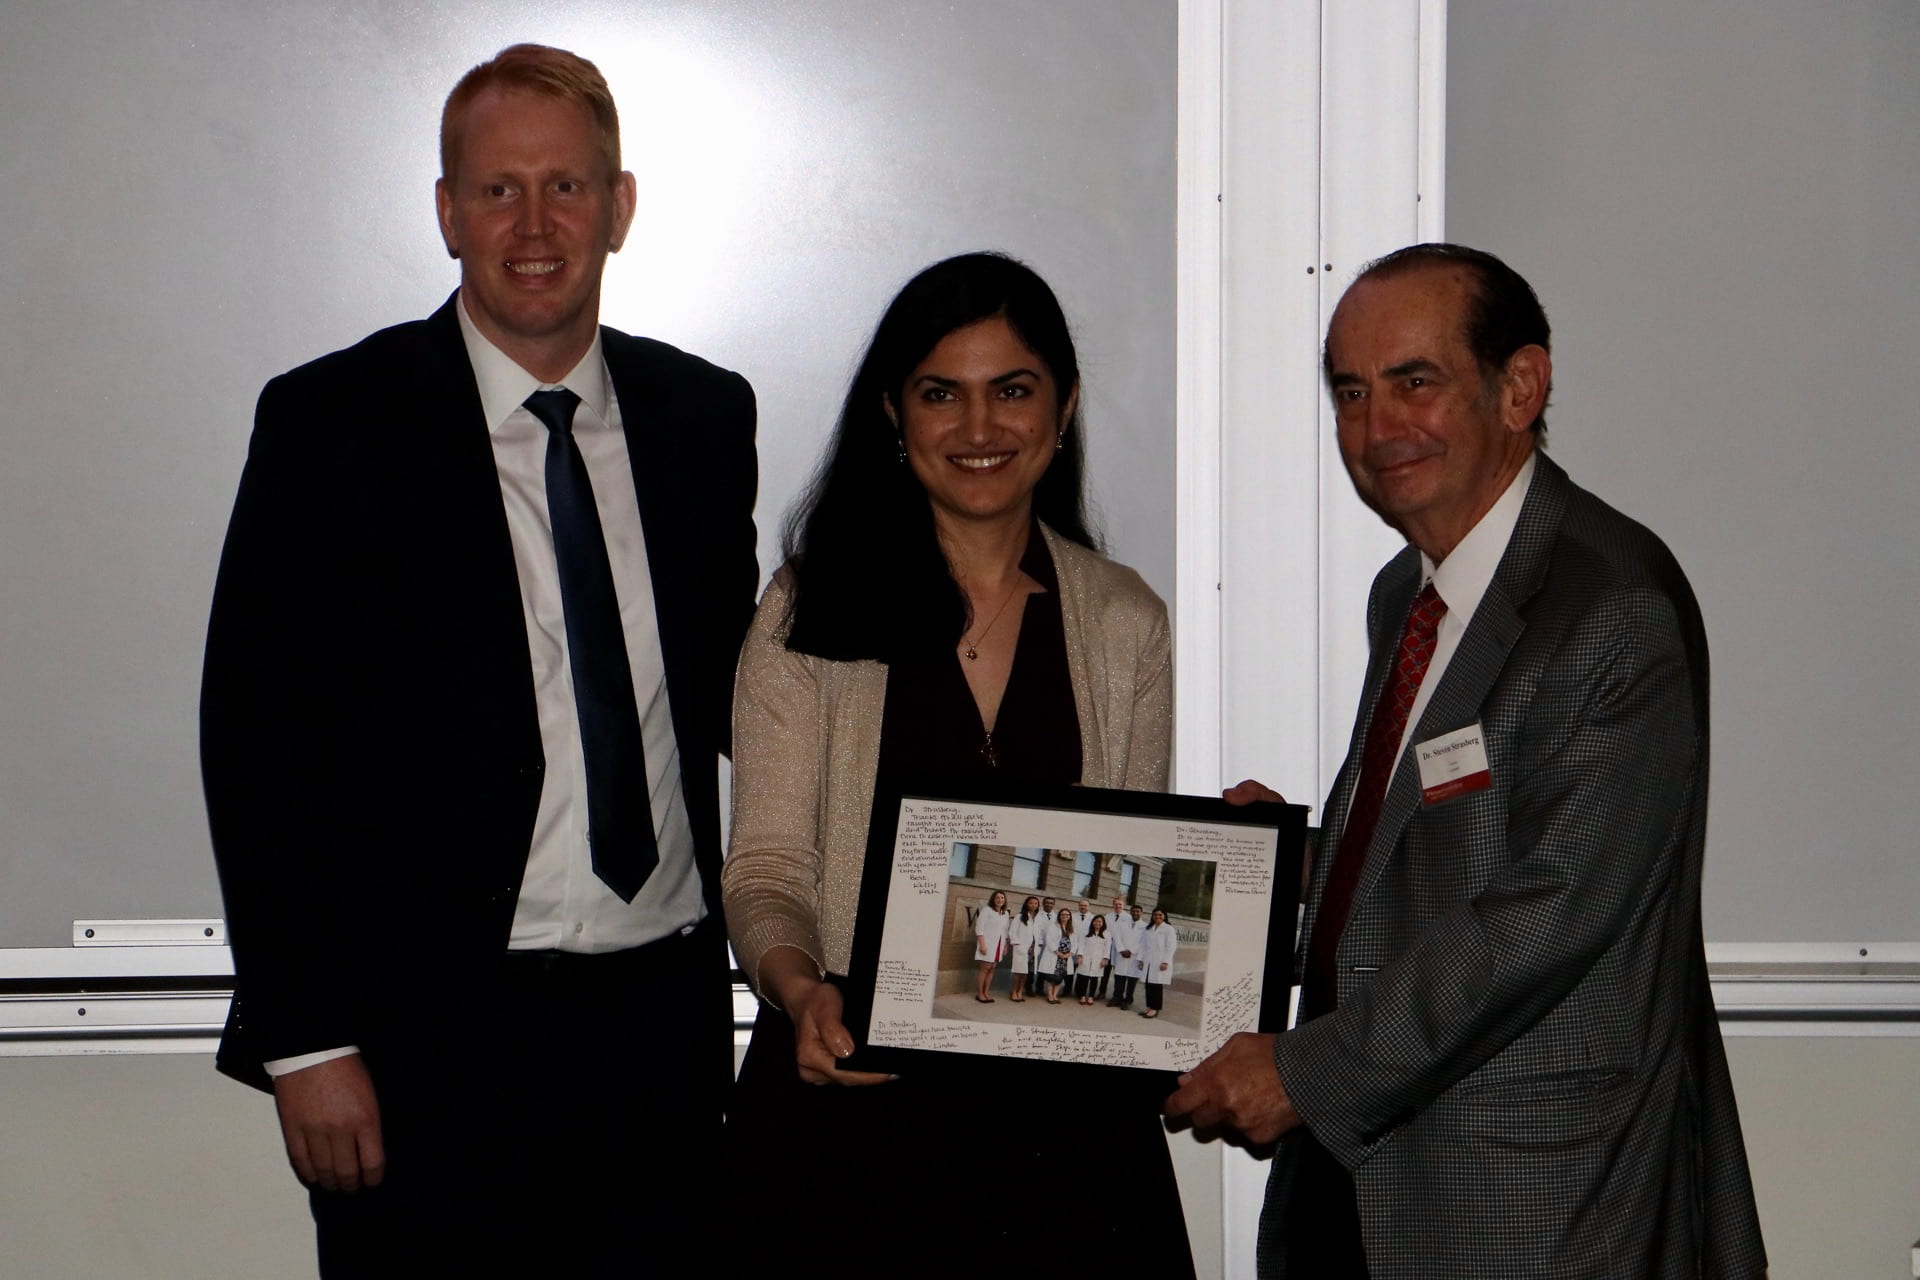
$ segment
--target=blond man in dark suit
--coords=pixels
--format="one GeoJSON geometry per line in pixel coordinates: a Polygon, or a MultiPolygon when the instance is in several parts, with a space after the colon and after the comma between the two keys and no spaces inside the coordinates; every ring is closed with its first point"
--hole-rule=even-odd
{"type": "Polygon", "coordinates": [[[633,220],[637,184],[621,167],[612,93],[592,63],[560,50],[518,45],[471,71],[452,92],[443,119],[438,224],[460,271],[460,290],[428,320],[397,326],[273,380],[263,392],[213,602],[202,698],[202,771],[236,960],[236,992],[219,1066],[274,1093],[290,1162],[311,1193],[324,1276],[529,1274],[560,1257],[574,1276],[679,1274],[712,1243],[702,1238],[731,1062],[730,997],[720,916],[717,758],[727,747],[731,676],[755,591],[753,398],[742,378],[673,348],[598,325],[601,272],[633,220]]]}

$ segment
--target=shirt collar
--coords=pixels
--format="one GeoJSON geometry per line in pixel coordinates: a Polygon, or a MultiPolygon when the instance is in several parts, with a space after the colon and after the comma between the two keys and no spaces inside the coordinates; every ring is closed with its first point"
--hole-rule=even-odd
{"type": "Polygon", "coordinates": [[[1510,541],[1534,473],[1537,454],[1531,452],[1498,500],[1437,567],[1425,553],[1421,553],[1423,581],[1431,580],[1440,598],[1446,603],[1448,616],[1463,625],[1470,620],[1487,590],[1510,541]]]}
{"type": "Polygon", "coordinates": [[[597,328],[587,351],[573,369],[558,383],[542,383],[496,346],[477,328],[467,311],[462,290],[456,310],[489,432],[497,431],[533,391],[546,387],[564,386],[576,394],[599,422],[611,422],[608,411],[612,395],[602,353],[601,337],[597,328]]]}

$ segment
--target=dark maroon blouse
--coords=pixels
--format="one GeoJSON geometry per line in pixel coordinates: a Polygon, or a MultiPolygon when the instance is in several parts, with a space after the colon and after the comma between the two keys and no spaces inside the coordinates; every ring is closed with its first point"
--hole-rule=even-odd
{"type": "Polygon", "coordinates": [[[989,736],[966,680],[962,656],[953,649],[896,661],[889,669],[880,740],[878,772],[881,787],[897,779],[952,779],[959,781],[988,778],[1067,784],[1079,783],[1082,768],[1080,731],[1068,666],[1056,571],[1043,536],[1035,525],[1019,568],[1045,589],[1026,598],[1014,658],[994,729],[989,736]]]}

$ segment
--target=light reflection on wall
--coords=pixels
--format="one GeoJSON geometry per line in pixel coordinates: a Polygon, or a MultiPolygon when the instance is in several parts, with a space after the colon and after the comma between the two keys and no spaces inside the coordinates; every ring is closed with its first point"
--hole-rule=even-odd
{"type": "Polygon", "coordinates": [[[218,915],[195,762],[194,704],[210,588],[260,385],[278,372],[435,309],[458,282],[433,218],[439,107],[458,76],[512,42],[536,41],[574,49],[603,67],[622,107],[623,141],[642,196],[634,235],[608,269],[603,318],[741,370],[760,397],[762,565],[773,567],[780,519],[819,455],[853,365],[885,302],[915,269],[963,249],[1002,248],[1031,262],[1058,290],[1080,344],[1092,476],[1114,553],[1172,595],[1175,6],[1160,0],[971,0],[960,5],[871,0],[332,0],[324,6],[293,0],[95,0],[85,5],[0,5],[0,114],[17,125],[1,148],[0,375],[11,397],[0,423],[0,543],[21,552],[0,562],[0,697],[10,731],[0,743],[0,945],[65,946],[74,918],[218,915]]]}
{"type": "Polygon", "coordinates": [[[676,331],[688,345],[737,321],[741,298],[753,296],[753,248],[767,225],[768,211],[778,205],[779,157],[794,150],[788,114],[775,109],[784,86],[750,74],[721,50],[688,46],[683,40],[627,37],[613,49],[596,48],[596,60],[614,88],[622,116],[623,163],[636,175],[639,199],[627,253],[608,271],[602,304],[609,321],[639,332],[676,331]]]}

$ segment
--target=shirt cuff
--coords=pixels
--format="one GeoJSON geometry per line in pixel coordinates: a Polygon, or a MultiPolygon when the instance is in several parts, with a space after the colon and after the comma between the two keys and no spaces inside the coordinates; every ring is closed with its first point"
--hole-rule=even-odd
{"type": "Polygon", "coordinates": [[[357,1046],[350,1045],[332,1049],[263,1062],[263,1068],[269,1077],[277,1078],[312,1066],[361,1052],[357,1046]]]}

